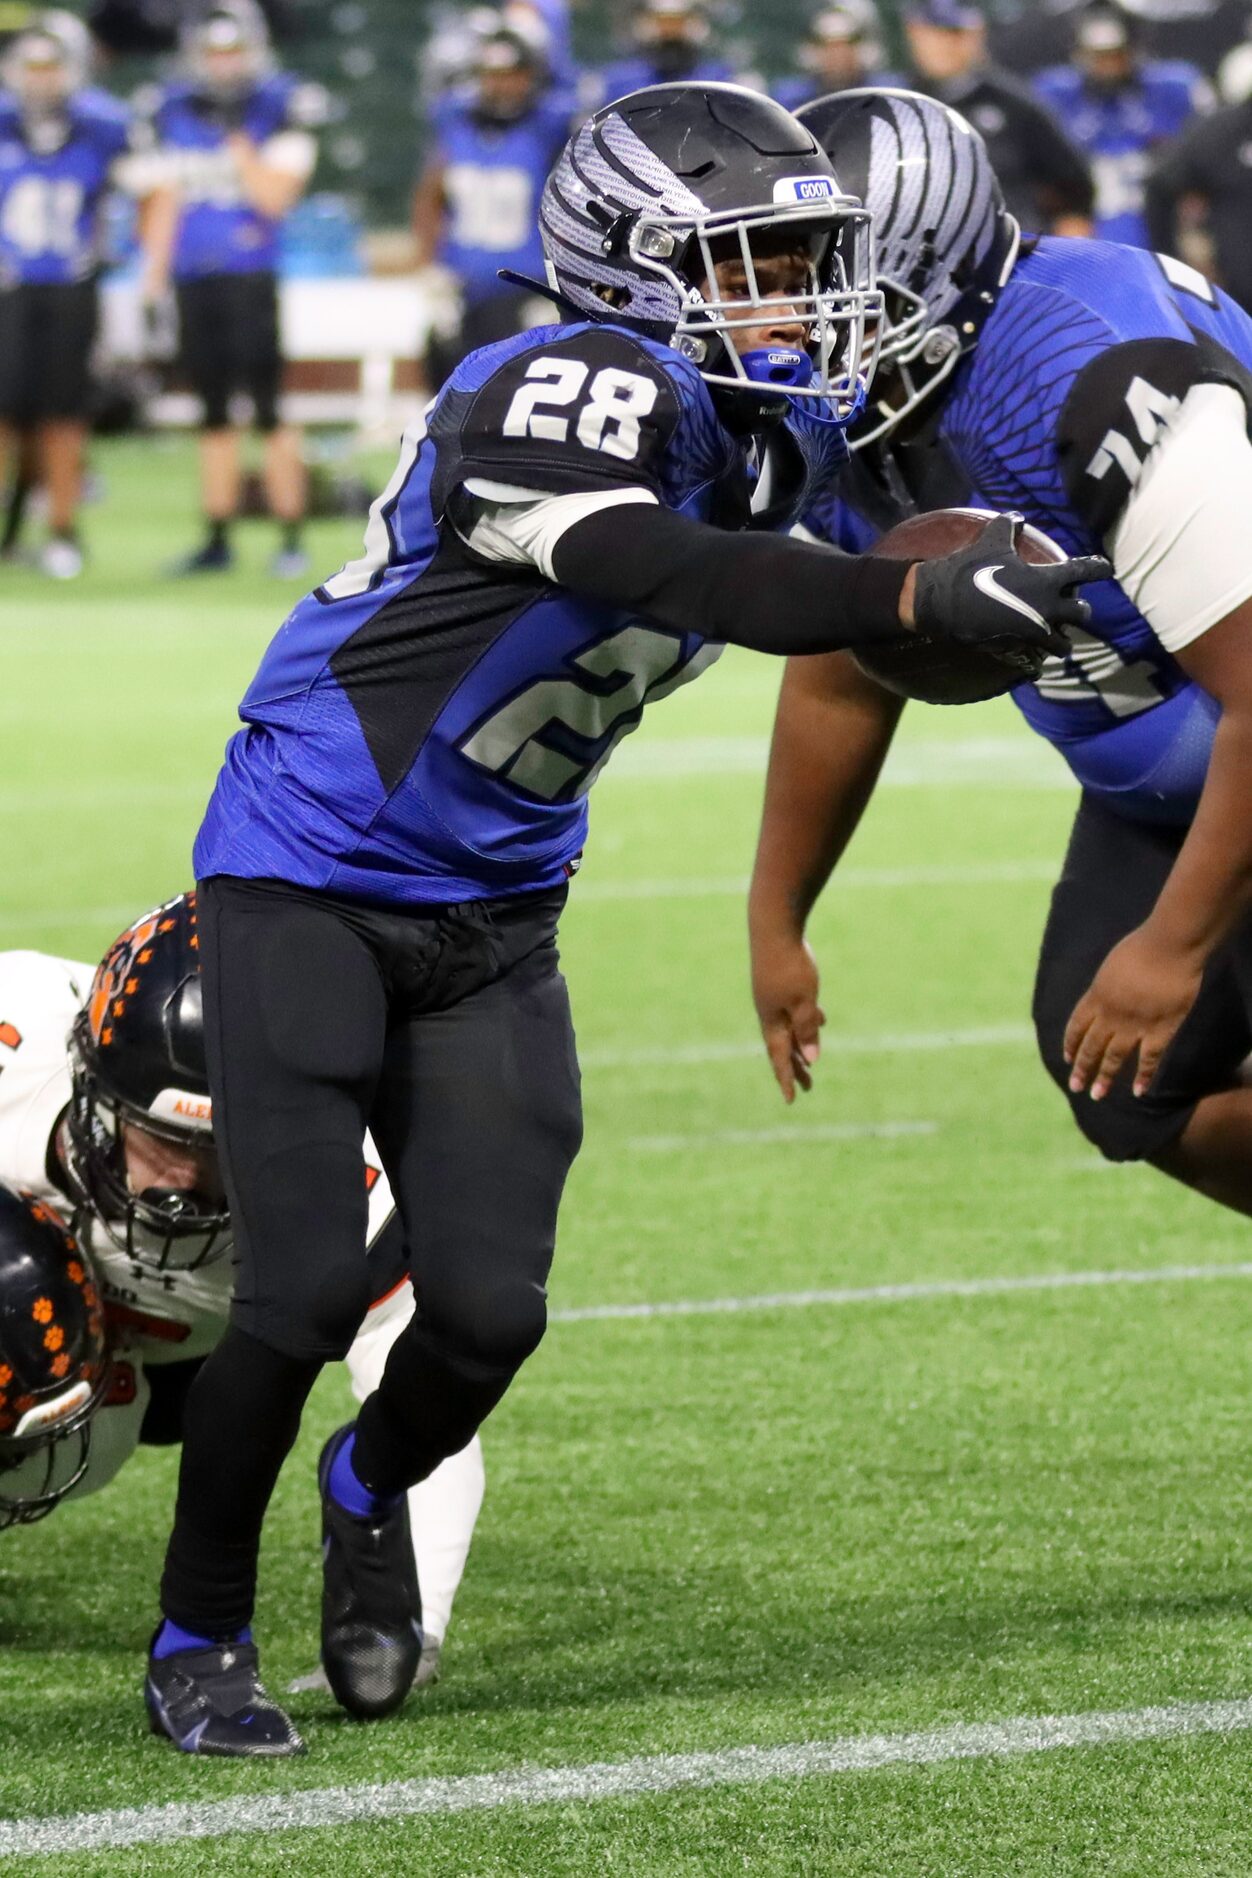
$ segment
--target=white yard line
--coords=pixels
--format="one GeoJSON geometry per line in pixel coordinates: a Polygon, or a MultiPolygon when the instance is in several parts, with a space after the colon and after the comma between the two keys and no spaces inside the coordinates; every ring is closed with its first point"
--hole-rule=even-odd
{"type": "MultiPolygon", "coordinates": [[[[839,870],[834,878],[834,890],[878,890],[1052,882],[1058,876],[1059,860],[1053,861],[900,866],[895,868],[851,867],[839,870]]],[[[745,896],[749,885],[748,876],[680,877],[633,880],[577,880],[571,891],[571,908],[586,903],[745,896]]],[[[593,849],[591,867],[594,877],[595,857],[593,849]]]]}
{"type": "Polygon", "coordinates": [[[60,1855],[244,1834],[303,1831],[411,1817],[435,1817],[509,1807],[596,1802],[703,1789],[865,1774],[893,1766],[922,1766],[1188,1737],[1223,1736],[1252,1731],[1252,1700],[1231,1700],[1052,1716],[1023,1717],[906,1733],[850,1736],[770,1747],[752,1746],[570,1766],[511,1768],[488,1774],[426,1778],[367,1785],[331,1787],[0,1822],[0,1857],[60,1855]]]}
{"type": "MultiPolygon", "coordinates": [[[[1027,733],[949,738],[903,738],[894,746],[885,765],[880,787],[988,787],[1076,791],[1076,785],[1063,760],[1042,740],[1027,733]]],[[[770,744],[767,735],[669,737],[651,735],[641,739],[628,739],[614,755],[599,786],[663,782],[677,778],[764,773],[770,744]]]]}
{"type": "Polygon", "coordinates": [[[668,1153],[731,1146],[760,1146],[859,1141],[872,1139],[891,1140],[931,1136],[938,1132],[939,1124],[934,1121],[890,1121],[879,1123],[841,1123],[783,1126],[755,1130],[730,1129],[625,1138],[625,1148],[639,1152],[668,1153]]]}
{"type": "Polygon", "coordinates": [[[598,1305],[551,1310],[548,1321],[555,1324],[750,1313],[773,1310],[908,1302],[951,1297],[980,1297],[1024,1293],[1221,1280],[1246,1280],[1252,1278],[1252,1262],[1164,1266],[1150,1269],[1090,1270],[918,1281],[717,1298],[598,1305]]]}
{"type": "MultiPolygon", "coordinates": [[[[1053,882],[1060,862],[1022,862],[846,868],[836,875],[836,889],[857,891],[1053,882]]],[[[583,903],[745,897],[749,886],[748,876],[716,876],[712,877],[660,877],[634,881],[591,878],[574,882],[570,910],[583,903]]],[[[0,913],[0,939],[34,930],[68,930],[84,925],[120,926],[135,916],[134,903],[83,908],[63,903],[24,911],[0,913]]]]}
{"type": "MultiPolygon", "coordinates": [[[[1016,1047],[1035,1043],[1033,1028],[1025,1023],[955,1028],[897,1033],[839,1034],[828,1029],[823,1036],[823,1053],[834,1063],[849,1055],[910,1054],[961,1049],[1016,1047]]],[[[672,1045],[591,1049],[579,1052],[583,1068],[589,1069],[709,1065],[764,1056],[764,1046],[758,1038],[672,1045]]]]}

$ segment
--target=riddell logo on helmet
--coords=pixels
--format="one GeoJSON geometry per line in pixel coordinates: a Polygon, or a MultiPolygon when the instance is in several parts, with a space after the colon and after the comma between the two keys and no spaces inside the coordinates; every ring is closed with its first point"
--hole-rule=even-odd
{"type": "Polygon", "coordinates": [[[834,197],[838,193],[832,178],[818,176],[780,178],[774,183],[773,200],[775,204],[790,202],[823,201],[834,197]]]}
{"type": "Polygon", "coordinates": [[[161,1091],[150,1106],[149,1112],[154,1119],[177,1123],[207,1132],[212,1128],[212,1104],[210,1096],[173,1088],[161,1091]]]}
{"type": "Polygon", "coordinates": [[[80,1381],[52,1400],[35,1406],[22,1416],[12,1432],[14,1438],[22,1438],[64,1422],[86,1405],[91,1395],[91,1387],[87,1381],[80,1381]]]}

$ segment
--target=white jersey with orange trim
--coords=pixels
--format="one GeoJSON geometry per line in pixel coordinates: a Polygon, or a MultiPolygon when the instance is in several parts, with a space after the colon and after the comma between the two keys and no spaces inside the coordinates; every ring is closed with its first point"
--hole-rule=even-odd
{"type": "MultiPolygon", "coordinates": [[[[146,1372],[156,1366],[203,1357],[217,1344],[227,1324],[233,1276],[231,1259],[222,1256],[198,1270],[155,1271],[134,1261],[98,1222],[80,1215],[76,1226],[96,1265],[106,1301],[112,1360],[110,1393],[93,1421],[89,1465],[73,1496],[95,1492],[110,1482],[136,1448],[151,1393],[146,1372]]],[[[71,1102],[71,1078],[67,1043],[73,1022],[90,991],[96,967],[31,951],[0,952],[0,1182],[68,1213],[67,1197],[53,1178],[58,1130],[71,1102]]],[[[437,1641],[443,1637],[484,1491],[481,1450],[477,1436],[467,1449],[447,1461],[409,1496],[427,1633],[437,1641]]],[[[377,1387],[389,1348],[414,1313],[413,1292],[406,1279],[374,1302],[346,1359],[354,1392],[361,1401],[377,1387]]],[[[363,1158],[369,1194],[368,1233],[372,1245],[394,1215],[394,1201],[371,1138],[366,1135],[363,1158]]],[[[7,1485],[21,1485],[17,1473],[6,1476],[7,1485]]]]}

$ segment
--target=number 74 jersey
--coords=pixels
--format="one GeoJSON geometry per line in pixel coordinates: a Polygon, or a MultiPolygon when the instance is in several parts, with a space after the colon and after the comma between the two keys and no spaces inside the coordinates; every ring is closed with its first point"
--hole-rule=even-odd
{"type": "MultiPolygon", "coordinates": [[[[1189,822],[1205,778],[1218,708],[1190,679],[1177,656],[1252,594],[1252,319],[1200,274],[1175,260],[1112,243],[1045,238],[1019,262],[944,403],[937,424],[937,442],[969,498],[982,508],[1020,511],[1071,554],[1108,553],[1117,578],[1083,590],[1094,613],[1089,631],[1071,631],[1068,655],[1049,658],[1038,680],[1012,694],[1030,725],[1058,748],[1083,786],[1136,820],[1189,822]]],[[[836,510],[826,503],[808,525],[820,536],[848,540],[836,510]]]]}
{"type": "Polygon", "coordinates": [[[748,515],[744,447],[720,423],[700,374],[672,351],[609,325],[546,326],[471,356],[406,440],[393,479],[371,511],[364,555],[299,603],[271,644],[239,710],[246,727],[233,738],[195,850],[196,875],[272,876],[315,888],[390,903],[451,902],[548,888],[568,878],[584,845],[587,790],[621,739],[638,725],[644,709],[702,671],[722,649],[689,632],[667,631],[610,606],[582,602],[555,584],[540,528],[531,550],[518,549],[517,514],[549,514],[556,498],[564,521],[620,501],[655,501],[702,520],[741,525],[748,515]]]}

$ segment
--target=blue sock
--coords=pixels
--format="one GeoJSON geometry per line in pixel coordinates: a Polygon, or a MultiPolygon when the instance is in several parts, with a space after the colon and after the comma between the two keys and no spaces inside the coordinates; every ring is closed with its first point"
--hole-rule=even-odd
{"type": "Polygon", "coordinates": [[[227,1641],[235,1643],[249,1643],[253,1640],[250,1626],[229,1639],[211,1638],[184,1630],[169,1619],[164,1619],[152,1645],[151,1654],[157,1661],[180,1652],[208,1649],[227,1641]]]}
{"type": "Polygon", "coordinates": [[[391,1509],[402,1496],[385,1497],[376,1495],[361,1482],[353,1466],[355,1435],[353,1431],[341,1444],[331,1464],[328,1482],[331,1497],[343,1509],[358,1518],[375,1518],[391,1509]]]}

